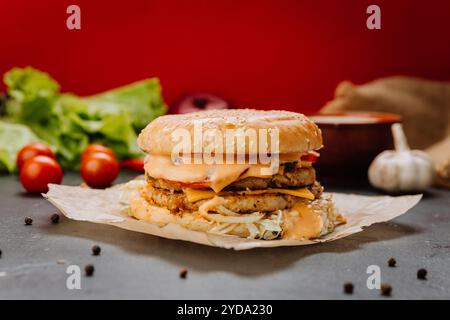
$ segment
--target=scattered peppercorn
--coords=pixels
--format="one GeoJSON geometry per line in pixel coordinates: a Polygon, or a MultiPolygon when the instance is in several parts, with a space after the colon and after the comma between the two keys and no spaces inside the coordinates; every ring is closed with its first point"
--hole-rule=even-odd
{"type": "Polygon", "coordinates": [[[423,268],[422,268],[417,271],[417,278],[421,280],[426,280],[427,278],[426,279],[427,274],[427,270],[423,268]]]}
{"type": "Polygon", "coordinates": [[[385,284],[381,284],[381,294],[384,296],[391,296],[392,290],[392,286],[390,284],[384,283],[385,284]]]}
{"type": "Polygon", "coordinates": [[[394,258],[390,258],[388,261],[388,266],[391,267],[396,267],[396,260],[394,258]]]}
{"type": "Polygon", "coordinates": [[[351,283],[349,282],[344,284],[344,293],[347,294],[353,294],[354,289],[354,285],[351,283]]]}
{"type": "Polygon", "coordinates": [[[183,268],[181,269],[179,274],[180,278],[185,279],[187,276],[188,270],[187,268],[183,268]]]}
{"type": "Polygon", "coordinates": [[[100,255],[101,250],[100,246],[96,245],[95,244],[92,248],[92,254],[96,256],[100,255]]]}
{"type": "Polygon", "coordinates": [[[94,266],[91,264],[87,265],[85,267],[85,272],[86,276],[90,277],[91,276],[92,276],[95,270],[94,266]]]}
{"type": "Polygon", "coordinates": [[[50,218],[52,223],[55,224],[59,223],[60,218],[59,214],[55,214],[57,213],[53,214],[52,214],[50,218]]]}
{"type": "Polygon", "coordinates": [[[24,220],[25,225],[32,225],[33,221],[34,220],[30,217],[26,217],[24,220]]]}

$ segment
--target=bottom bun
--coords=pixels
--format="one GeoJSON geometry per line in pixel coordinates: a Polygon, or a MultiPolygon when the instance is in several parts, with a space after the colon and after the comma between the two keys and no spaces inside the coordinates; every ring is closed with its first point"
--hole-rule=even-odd
{"type": "MultiPolygon", "coordinates": [[[[150,204],[143,198],[139,196],[131,200],[129,212],[133,217],[162,227],[170,223],[178,224],[189,230],[251,238],[255,239],[272,240],[277,238],[303,240],[316,238],[333,231],[337,222],[343,222],[343,218],[336,211],[330,198],[316,200],[312,201],[302,200],[289,210],[281,210],[271,213],[260,213],[233,215],[214,213],[214,214],[184,211],[176,214],[171,213],[168,209],[150,204]]],[[[220,199],[211,199],[215,201],[220,199]]]]}

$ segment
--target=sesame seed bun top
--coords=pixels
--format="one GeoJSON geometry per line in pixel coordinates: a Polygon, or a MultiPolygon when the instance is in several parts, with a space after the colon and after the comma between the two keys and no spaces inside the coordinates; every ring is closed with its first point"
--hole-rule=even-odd
{"type": "MultiPolygon", "coordinates": [[[[145,153],[164,155],[170,155],[180,140],[174,138],[173,133],[180,129],[191,136],[190,152],[194,154],[194,138],[195,124],[201,125],[203,145],[211,143],[222,143],[226,147],[226,133],[228,129],[243,129],[244,133],[248,129],[255,129],[257,133],[262,128],[273,132],[277,128],[279,139],[279,153],[302,153],[322,148],[322,133],[315,123],[302,114],[293,112],[274,110],[268,111],[248,109],[225,109],[223,110],[212,110],[183,114],[161,116],[154,120],[143,129],[138,138],[138,145],[145,153]],[[222,139],[217,139],[216,135],[208,141],[211,132],[217,132],[222,139]]],[[[252,152],[252,142],[246,139],[245,154],[252,152]]],[[[269,151],[272,147],[270,138],[266,138],[269,151]]],[[[258,145],[258,141],[253,142],[258,145]]]]}

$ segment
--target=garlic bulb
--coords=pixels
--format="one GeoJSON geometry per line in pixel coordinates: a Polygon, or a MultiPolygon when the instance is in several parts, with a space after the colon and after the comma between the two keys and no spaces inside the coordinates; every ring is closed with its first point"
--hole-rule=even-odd
{"type": "Polygon", "coordinates": [[[404,132],[400,123],[395,123],[391,128],[394,140],[395,150],[388,150],[381,153],[375,158],[369,168],[368,175],[370,183],[375,187],[389,192],[422,191],[429,187],[433,181],[434,171],[432,161],[428,154],[419,150],[410,150],[404,132]]]}

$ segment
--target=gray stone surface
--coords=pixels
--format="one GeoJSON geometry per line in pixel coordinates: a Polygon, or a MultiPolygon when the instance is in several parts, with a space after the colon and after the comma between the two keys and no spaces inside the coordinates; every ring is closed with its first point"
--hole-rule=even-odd
{"type": "MultiPolygon", "coordinates": [[[[366,288],[367,267],[374,264],[380,266],[382,282],[389,282],[393,287],[393,298],[404,299],[429,298],[450,298],[450,191],[432,189],[418,205],[408,213],[391,222],[375,225],[356,235],[330,243],[310,246],[252,250],[238,252],[159,238],[96,224],[72,221],[63,217],[58,225],[50,224],[50,215],[58,211],[40,196],[34,197],[23,193],[17,176],[2,176],[0,178],[0,248],[3,252],[0,261],[0,299],[42,299],[47,298],[70,299],[118,298],[123,299],[147,298],[152,299],[240,299],[301,299],[377,299],[381,298],[378,290],[370,290],[366,288]],[[81,290],[67,290],[66,285],[66,268],[73,264],[82,267],[91,263],[95,265],[95,274],[92,278],[81,277],[81,290]],[[351,296],[342,294],[342,286],[347,280],[355,284],[355,293],[351,296]],[[427,282],[416,279],[417,269],[427,267],[429,274],[427,282]],[[91,256],[91,248],[93,244],[101,245],[102,252],[100,256],[91,256]],[[178,275],[182,266],[190,269],[186,280],[180,279],[178,275]],[[388,268],[387,261],[391,256],[397,259],[397,268],[388,268]],[[24,216],[31,216],[34,220],[33,226],[24,226],[24,216]]],[[[342,181],[324,181],[329,191],[356,192],[371,194],[376,193],[365,185],[342,181]]],[[[74,185],[80,182],[78,175],[73,173],[65,176],[64,183],[74,185]]],[[[133,173],[126,173],[121,176],[122,182],[132,177],[133,173]]]]}

